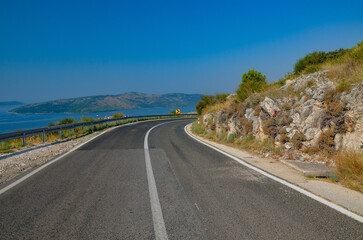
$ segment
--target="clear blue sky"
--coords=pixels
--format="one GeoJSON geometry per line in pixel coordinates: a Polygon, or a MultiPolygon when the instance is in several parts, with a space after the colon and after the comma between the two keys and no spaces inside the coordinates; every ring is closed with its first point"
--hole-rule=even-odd
{"type": "Polygon", "coordinates": [[[241,75],[253,67],[266,75],[269,81],[276,81],[293,68],[294,63],[301,57],[314,50],[332,50],[351,47],[363,40],[363,1],[317,1],[253,1],[187,1],[139,1],[135,0],[119,1],[35,1],[24,1],[0,0],[0,101],[17,100],[29,103],[56,99],[95,95],[116,94],[132,91],[151,93],[162,93],[177,92],[211,94],[229,92],[234,92],[241,80],[241,75]]]}

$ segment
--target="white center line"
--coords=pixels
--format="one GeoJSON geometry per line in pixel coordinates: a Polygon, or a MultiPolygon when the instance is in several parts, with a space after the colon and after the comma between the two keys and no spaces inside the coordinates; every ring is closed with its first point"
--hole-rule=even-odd
{"type": "Polygon", "coordinates": [[[171,122],[167,122],[156,125],[150,129],[148,131],[145,136],[144,141],[144,148],[146,168],[147,176],[149,191],[150,199],[152,214],[154,229],[155,235],[155,239],[160,240],[167,240],[168,238],[164,221],[163,217],[160,203],[158,195],[154,176],[151,163],[149,150],[148,143],[148,137],[150,132],[155,128],[164,124],[170,123],[171,122]]]}

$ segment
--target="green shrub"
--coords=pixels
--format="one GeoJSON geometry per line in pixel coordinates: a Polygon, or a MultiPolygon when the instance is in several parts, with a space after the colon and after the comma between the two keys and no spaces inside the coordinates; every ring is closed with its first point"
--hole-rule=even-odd
{"type": "Polygon", "coordinates": [[[305,70],[305,73],[309,74],[312,73],[316,72],[321,70],[321,66],[319,65],[312,64],[314,65],[307,66],[305,70]]]}
{"type": "Polygon", "coordinates": [[[60,121],[55,124],[57,125],[63,125],[75,123],[75,120],[72,118],[66,118],[62,120],[60,120],[60,121]]]}
{"type": "Polygon", "coordinates": [[[202,99],[197,103],[196,108],[197,113],[200,115],[202,114],[203,108],[204,110],[207,106],[215,104],[217,101],[215,97],[210,95],[204,95],[200,98],[202,99]]]}
{"type": "Polygon", "coordinates": [[[193,123],[191,127],[192,132],[198,134],[198,135],[203,134],[207,133],[206,132],[204,128],[201,124],[198,124],[198,122],[193,122],[193,123]]]}
{"type": "Polygon", "coordinates": [[[294,74],[297,75],[301,73],[313,73],[317,71],[321,70],[321,64],[325,62],[338,62],[342,60],[349,52],[352,59],[362,59],[363,57],[363,47],[360,47],[359,42],[357,47],[354,49],[341,49],[327,52],[321,51],[319,52],[315,51],[298,60],[294,67],[294,74]]]}
{"type": "Polygon", "coordinates": [[[225,94],[216,94],[216,98],[217,102],[222,103],[226,101],[228,96],[230,95],[227,93],[225,94]]]}
{"type": "Polygon", "coordinates": [[[83,118],[82,118],[80,122],[85,122],[94,121],[95,119],[89,117],[85,117],[83,118]]]}
{"type": "Polygon", "coordinates": [[[234,134],[230,134],[227,139],[227,140],[229,143],[233,143],[237,137],[237,134],[233,133],[234,134]]]}
{"type": "Polygon", "coordinates": [[[7,142],[1,142],[1,146],[0,150],[3,152],[6,152],[11,149],[11,145],[7,142]]]}
{"type": "Polygon", "coordinates": [[[88,135],[89,134],[93,133],[93,130],[90,126],[87,130],[88,135]]]}
{"type": "Polygon", "coordinates": [[[209,95],[204,95],[202,96],[200,101],[198,102],[196,106],[196,110],[199,115],[201,115],[203,110],[204,109],[208,106],[210,106],[219,103],[224,103],[229,95],[228,93],[224,94],[216,94],[215,96],[209,95]]]}
{"type": "Polygon", "coordinates": [[[322,63],[326,60],[326,53],[324,52],[319,52],[315,51],[298,60],[294,67],[294,72],[295,74],[299,74],[310,66],[312,65],[316,65],[322,63]]]}
{"type": "Polygon", "coordinates": [[[357,47],[353,47],[350,52],[350,58],[357,62],[362,62],[363,60],[363,41],[362,41],[357,44],[357,47]]]}
{"type": "Polygon", "coordinates": [[[111,117],[114,118],[120,118],[124,117],[124,114],[122,113],[116,113],[111,117]]]}
{"type": "Polygon", "coordinates": [[[281,79],[275,82],[273,82],[269,85],[277,87],[281,87],[285,85],[287,79],[285,78],[283,79],[281,79]]]}
{"type": "Polygon", "coordinates": [[[72,130],[63,130],[62,133],[62,137],[64,138],[68,138],[74,135],[72,130]]]}
{"type": "Polygon", "coordinates": [[[261,73],[251,68],[248,72],[243,74],[242,77],[242,82],[243,83],[239,84],[239,87],[236,92],[239,100],[243,101],[247,98],[254,93],[259,92],[261,92],[266,86],[266,76],[261,74],[261,73]]]}

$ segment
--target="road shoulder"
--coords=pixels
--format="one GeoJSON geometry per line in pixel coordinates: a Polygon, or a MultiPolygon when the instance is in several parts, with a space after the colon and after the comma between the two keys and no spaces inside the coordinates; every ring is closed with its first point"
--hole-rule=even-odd
{"type": "Polygon", "coordinates": [[[310,192],[340,206],[361,216],[363,216],[363,194],[343,187],[336,184],[324,181],[310,180],[305,177],[303,172],[301,172],[289,166],[278,160],[269,158],[262,158],[257,155],[253,154],[228,146],[205,139],[192,133],[190,129],[190,124],[185,128],[188,132],[198,139],[210,145],[234,156],[256,167],[281,179],[285,180],[310,192]]]}

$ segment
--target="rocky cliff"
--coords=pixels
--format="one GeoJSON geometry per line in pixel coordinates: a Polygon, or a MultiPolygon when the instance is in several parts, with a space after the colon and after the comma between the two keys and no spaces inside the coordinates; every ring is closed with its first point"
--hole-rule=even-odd
{"type": "Polygon", "coordinates": [[[276,90],[253,94],[242,103],[234,100],[234,95],[229,97],[229,107],[213,112],[207,112],[201,116],[200,121],[208,132],[218,135],[225,134],[226,138],[235,137],[241,138],[247,136],[253,136],[260,140],[272,139],[275,145],[286,151],[324,151],[331,152],[345,148],[354,149],[359,149],[363,147],[363,81],[355,86],[351,86],[349,91],[341,92],[337,91],[337,83],[332,79],[328,79],[328,71],[321,71],[291,80],[287,80],[285,85],[276,90]]]}

